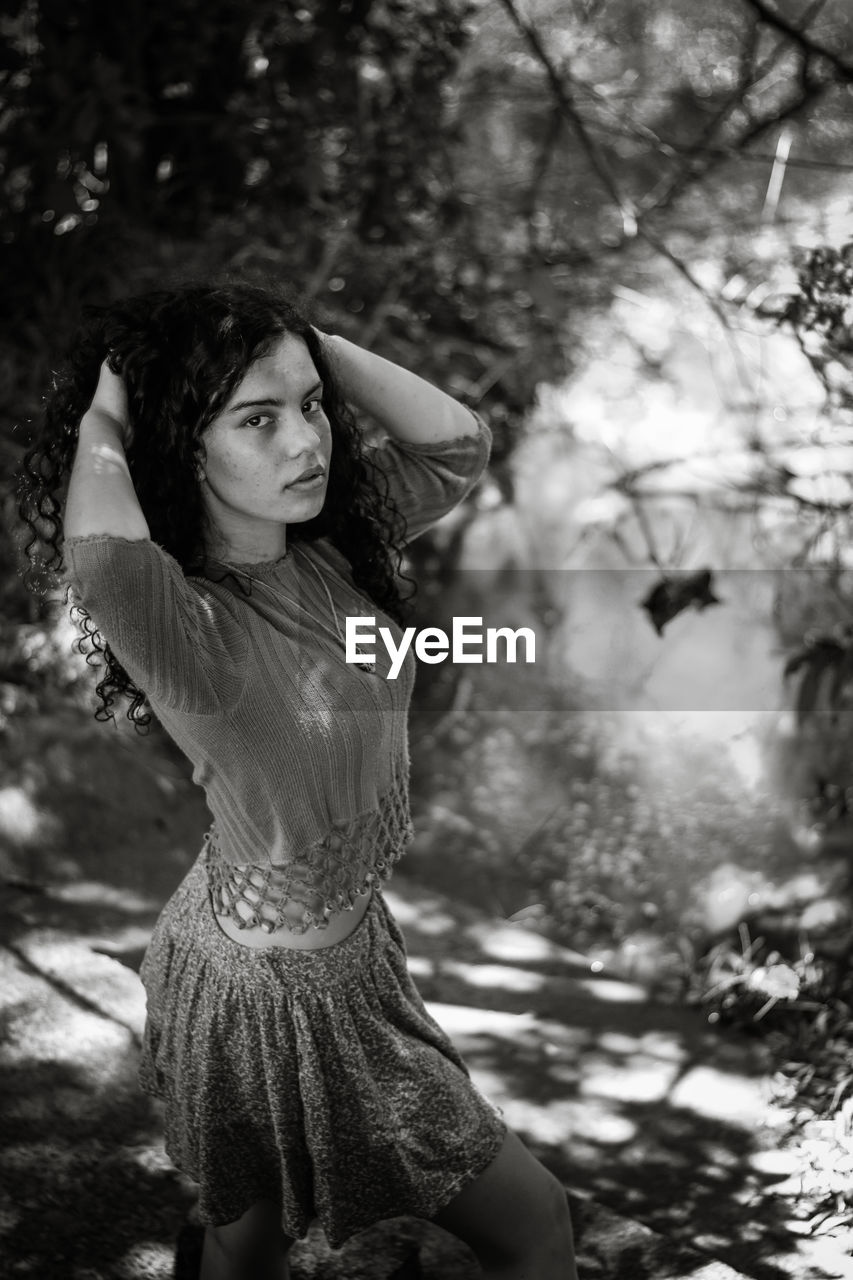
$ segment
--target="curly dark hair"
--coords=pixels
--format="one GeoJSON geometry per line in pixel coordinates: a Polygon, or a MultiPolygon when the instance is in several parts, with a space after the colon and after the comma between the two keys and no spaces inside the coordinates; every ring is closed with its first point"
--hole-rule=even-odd
{"type": "MultiPolygon", "coordinates": [[[[25,545],[27,586],[37,591],[63,574],[63,499],[74,458],[81,419],[93,398],[104,359],[125,380],[132,437],[127,450],[128,466],[152,538],[176,559],[186,573],[200,573],[205,557],[205,516],[197,470],[203,451],[203,434],[251,366],[286,333],[303,339],[324,385],[324,408],[330,423],[333,444],[326,496],[322,511],[312,520],[288,526],[289,541],[328,537],[351,564],[354,580],[381,609],[400,622],[404,612],[399,577],[405,521],[392,502],[383,473],[370,461],[352,412],[343,399],[316,332],[290,299],[275,289],[230,281],[216,284],[193,284],[141,294],[103,308],[86,307],[81,327],[48,396],[39,433],[23,459],[18,478],[18,511],[31,536],[25,545]]],[[[103,658],[106,672],[95,690],[101,699],[95,718],[110,720],[117,695],[131,699],[126,715],[138,729],[146,730],[151,718],[145,693],[133,683],[81,604],[74,604],[74,615],[83,632],[79,644],[88,661],[103,658]]]]}

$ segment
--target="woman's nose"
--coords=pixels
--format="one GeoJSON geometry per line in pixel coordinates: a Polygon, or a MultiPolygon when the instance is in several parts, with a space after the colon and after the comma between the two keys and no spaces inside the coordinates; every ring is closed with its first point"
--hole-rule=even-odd
{"type": "Polygon", "coordinates": [[[284,425],[283,436],[283,448],[286,456],[293,458],[316,451],[322,437],[317,427],[305,419],[300,413],[290,417],[284,425]]]}

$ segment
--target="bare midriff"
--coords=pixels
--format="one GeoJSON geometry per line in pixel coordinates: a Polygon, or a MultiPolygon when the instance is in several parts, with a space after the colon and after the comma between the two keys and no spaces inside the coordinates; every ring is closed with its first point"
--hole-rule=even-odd
{"type": "MultiPolygon", "coordinates": [[[[303,932],[297,933],[283,926],[268,931],[259,925],[237,924],[232,916],[215,912],[215,917],[219,926],[229,939],[240,945],[252,948],[284,947],[289,949],[308,950],[327,948],[341,942],[354,932],[364,917],[372,899],[372,887],[364,893],[355,895],[352,908],[341,911],[331,916],[321,929],[310,927],[303,932]]],[[[294,902],[294,908],[302,906],[294,902]]]]}

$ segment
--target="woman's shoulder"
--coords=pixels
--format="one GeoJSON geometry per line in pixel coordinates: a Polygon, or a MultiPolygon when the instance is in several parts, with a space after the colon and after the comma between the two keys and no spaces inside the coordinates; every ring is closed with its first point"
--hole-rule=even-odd
{"type": "Polygon", "coordinates": [[[158,699],[166,706],[198,714],[217,712],[232,703],[243,683],[247,642],[245,628],[232,599],[206,579],[188,575],[175,557],[152,539],[132,539],[103,534],[68,538],[64,545],[68,581],[73,590],[74,600],[89,616],[135,684],[154,701],[158,699]]]}

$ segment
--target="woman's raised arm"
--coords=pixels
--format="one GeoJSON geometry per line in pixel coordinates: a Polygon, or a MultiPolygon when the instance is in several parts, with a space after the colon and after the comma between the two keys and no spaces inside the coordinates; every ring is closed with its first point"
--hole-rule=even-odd
{"type": "Polygon", "coordinates": [[[76,454],[70,477],[63,523],[65,538],[105,534],[136,540],[150,538],[150,532],[132,482],[125,453],[125,444],[129,430],[126,391],[121,377],[114,373],[104,360],[93,401],[81,420],[76,454]]]}
{"type": "Polygon", "coordinates": [[[345,399],[357,409],[368,414],[393,437],[414,444],[434,444],[477,434],[478,424],[472,412],[444,391],[412,372],[341,337],[328,335],[316,330],[345,399]]]}

